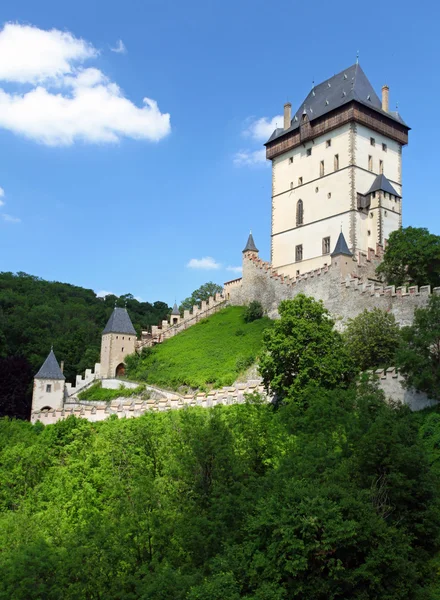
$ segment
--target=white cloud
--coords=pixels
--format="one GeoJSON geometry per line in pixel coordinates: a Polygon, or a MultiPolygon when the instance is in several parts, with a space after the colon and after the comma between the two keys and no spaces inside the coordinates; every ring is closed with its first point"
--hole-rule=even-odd
{"type": "Polygon", "coordinates": [[[244,135],[250,136],[253,140],[259,141],[266,142],[277,127],[282,127],[283,125],[284,119],[282,115],[277,115],[271,119],[267,117],[263,117],[252,122],[248,126],[244,131],[244,135]]]}
{"type": "Polygon", "coordinates": [[[239,274],[240,273],[242,272],[242,267],[240,266],[227,266],[226,269],[228,271],[239,274]]]}
{"type": "Polygon", "coordinates": [[[134,296],[134,299],[138,301],[139,302],[143,302],[143,301],[142,297],[138,296],[134,296]]]}
{"type": "Polygon", "coordinates": [[[4,189],[0,187],[0,207],[4,205],[5,203],[2,199],[5,195],[4,189]]]}
{"type": "Polygon", "coordinates": [[[260,165],[266,163],[266,152],[265,148],[259,150],[253,151],[244,150],[237,152],[234,156],[233,161],[236,166],[245,166],[260,165]]]}
{"type": "Polygon", "coordinates": [[[125,137],[154,141],[158,141],[170,133],[170,114],[161,113],[155,100],[143,98],[143,106],[139,107],[126,98],[117,84],[111,81],[98,69],[93,67],[85,68],[80,63],[97,55],[97,51],[88,43],[75,37],[70,33],[56,30],[44,31],[33,27],[8,23],[0,33],[0,80],[34,84],[31,90],[10,92],[0,88],[0,126],[11,131],[43,144],[54,146],[68,146],[79,140],[90,143],[114,143],[125,137]]]}
{"type": "Polygon", "coordinates": [[[128,51],[127,50],[122,40],[120,39],[119,39],[116,46],[115,47],[111,47],[110,49],[112,52],[124,54],[128,51]]]}
{"type": "Polygon", "coordinates": [[[200,259],[196,259],[194,258],[189,261],[186,266],[189,268],[195,269],[212,270],[221,268],[221,263],[216,262],[214,258],[207,256],[209,257],[204,257],[200,259]]]}
{"type": "Polygon", "coordinates": [[[20,223],[21,221],[21,219],[20,218],[7,214],[3,213],[0,215],[5,222],[14,223],[20,223]]]}
{"type": "Polygon", "coordinates": [[[97,50],[90,44],[83,40],[76,38],[69,32],[64,32],[54,29],[47,31],[31,26],[8,22],[0,33],[0,80],[24,83],[40,82],[50,78],[55,78],[72,72],[74,63],[81,62],[98,54],[97,50]]]}
{"type": "Polygon", "coordinates": [[[97,297],[101,298],[105,298],[107,296],[111,295],[115,295],[115,296],[117,295],[112,292],[104,290],[100,290],[102,291],[95,292],[97,297]]]}

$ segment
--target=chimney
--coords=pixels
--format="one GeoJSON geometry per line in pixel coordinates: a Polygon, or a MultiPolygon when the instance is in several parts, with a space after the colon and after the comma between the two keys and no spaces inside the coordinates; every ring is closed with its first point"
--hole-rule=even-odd
{"type": "Polygon", "coordinates": [[[64,361],[61,361],[60,364],[60,369],[63,374],[64,368],[64,361]]]}
{"type": "Polygon", "coordinates": [[[284,130],[286,130],[290,128],[291,124],[291,104],[292,103],[288,102],[284,105],[284,130]]]}
{"type": "Polygon", "coordinates": [[[389,110],[389,88],[387,85],[383,85],[382,88],[382,110],[386,112],[390,111],[389,110]]]}

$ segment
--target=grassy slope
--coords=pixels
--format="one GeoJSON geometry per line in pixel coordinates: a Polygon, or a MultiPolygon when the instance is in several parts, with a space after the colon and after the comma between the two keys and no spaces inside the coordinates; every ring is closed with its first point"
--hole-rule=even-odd
{"type": "Polygon", "coordinates": [[[263,318],[248,324],[243,321],[244,307],[229,307],[191,327],[183,332],[148,351],[146,356],[129,363],[128,378],[174,389],[184,386],[203,389],[207,386],[219,387],[232,384],[239,374],[254,362],[261,348],[263,330],[272,324],[269,318],[263,318]]]}

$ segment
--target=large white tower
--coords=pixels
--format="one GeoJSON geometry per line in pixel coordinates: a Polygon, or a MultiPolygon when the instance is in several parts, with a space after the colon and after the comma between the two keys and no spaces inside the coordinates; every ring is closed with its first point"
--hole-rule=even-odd
{"type": "Polygon", "coordinates": [[[388,86],[383,86],[381,102],[359,64],[355,64],[312,89],[292,119],[290,103],[284,106],[284,128],[276,129],[266,144],[266,155],[272,162],[272,217],[271,262],[276,271],[292,276],[301,274],[330,262],[330,255],[342,229],[351,252],[364,251],[383,243],[390,233],[401,226],[402,204],[402,147],[408,143],[408,127],[397,112],[390,112],[388,105],[388,86]]]}

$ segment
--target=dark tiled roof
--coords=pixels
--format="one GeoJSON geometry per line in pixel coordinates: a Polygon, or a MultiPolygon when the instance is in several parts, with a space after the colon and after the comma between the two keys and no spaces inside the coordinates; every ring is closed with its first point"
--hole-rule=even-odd
{"type": "Polygon", "coordinates": [[[306,114],[311,121],[352,101],[356,101],[406,126],[404,121],[397,112],[387,112],[382,110],[382,105],[380,100],[359,64],[355,64],[350,67],[318,85],[314,86],[293,117],[290,129],[277,128],[268,140],[268,143],[283,134],[298,128],[303,115],[306,114]]]}
{"type": "Polygon", "coordinates": [[[174,303],[173,309],[171,315],[178,316],[180,316],[180,312],[178,308],[176,303],[174,303]]]}
{"type": "Polygon", "coordinates": [[[245,247],[243,251],[244,252],[251,251],[255,252],[259,252],[256,246],[253,238],[252,233],[250,233],[245,247]]]}
{"type": "Polygon", "coordinates": [[[126,309],[127,308],[123,308],[115,307],[110,317],[104,330],[103,329],[103,334],[112,333],[118,333],[125,334],[136,335],[136,332],[126,309]]]}
{"type": "Polygon", "coordinates": [[[382,191],[387,192],[391,194],[400,198],[401,197],[394,188],[388,179],[382,174],[376,177],[372,185],[368,191],[367,194],[377,191],[382,191]]]}
{"type": "Polygon", "coordinates": [[[352,254],[349,249],[342,231],[341,231],[338,238],[336,245],[332,253],[331,252],[331,256],[339,255],[343,255],[352,256],[352,254]]]}
{"type": "Polygon", "coordinates": [[[54,353],[52,349],[49,354],[42,366],[38,372],[34,378],[45,379],[66,380],[61,370],[57,360],[54,353]]]}

